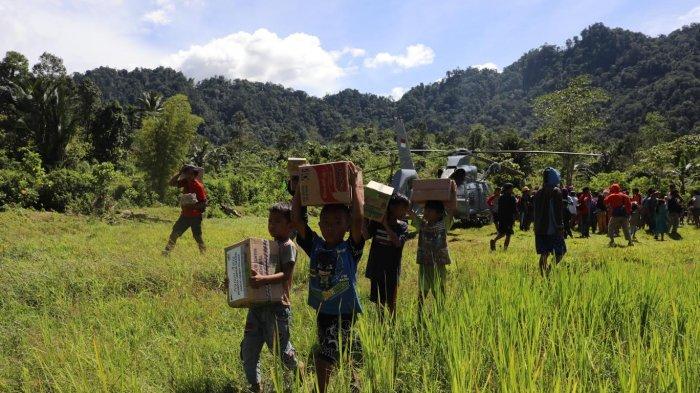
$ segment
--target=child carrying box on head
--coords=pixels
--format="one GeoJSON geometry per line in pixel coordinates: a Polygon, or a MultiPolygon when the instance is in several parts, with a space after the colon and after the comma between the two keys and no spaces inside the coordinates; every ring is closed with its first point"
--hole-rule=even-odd
{"type": "Polygon", "coordinates": [[[276,273],[269,275],[260,275],[253,271],[250,280],[250,285],[255,288],[268,284],[283,283],[284,293],[280,303],[253,306],[249,308],[246,320],[244,335],[240,347],[240,354],[246,378],[253,392],[262,391],[259,358],[264,343],[272,351],[277,351],[284,366],[290,370],[296,370],[298,365],[295,350],[291,343],[289,325],[291,316],[290,307],[290,290],[296,257],[296,247],[290,239],[290,235],[293,229],[291,218],[291,207],[289,203],[282,202],[274,205],[269,209],[268,224],[268,231],[277,243],[279,250],[279,262],[276,273]]]}
{"type": "Polygon", "coordinates": [[[361,349],[352,332],[354,319],[361,310],[356,283],[357,265],[362,255],[364,244],[362,233],[364,196],[361,175],[353,163],[347,163],[348,179],[352,194],[350,210],[345,204],[325,204],[321,211],[319,225],[322,237],[312,230],[304,221],[301,212],[302,202],[302,185],[297,187],[292,206],[292,219],[297,231],[297,243],[306,252],[310,259],[310,270],[308,304],[317,311],[317,343],[313,353],[319,390],[325,392],[333,368],[341,360],[341,356],[349,354],[360,355],[361,349]],[[350,238],[344,238],[349,228],[350,238]]]}
{"type": "Polygon", "coordinates": [[[370,300],[378,305],[381,319],[383,315],[383,308],[387,307],[391,317],[395,315],[397,291],[399,280],[403,247],[408,231],[408,225],[405,218],[410,206],[409,198],[399,193],[394,193],[389,201],[388,206],[381,222],[369,221],[367,225],[367,232],[365,238],[372,240],[365,276],[371,280],[370,300]]]}
{"type": "Polygon", "coordinates": [[[426,200],[422,219],[412,211],[408,212],[416,219],[419,234],[417,254],[417,262],[419,266],[419,283],[418,316],[421,320],[424,300],[431,291],[436,300],[442,302],[445,293],[446,265],[451,264],[447,241],[447,233],[453,224],[453,216],[457,208],[457,201],[456,184],[452,181],[449,201],[426,200]]]}

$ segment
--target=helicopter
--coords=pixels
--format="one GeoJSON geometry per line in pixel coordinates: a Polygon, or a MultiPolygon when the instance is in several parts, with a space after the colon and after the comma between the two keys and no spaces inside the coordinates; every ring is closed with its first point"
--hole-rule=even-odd
{"type": "MultiPolygon", "coordinates": [[[[490,223],[492,215],[486,199],[492,193],[486,178],[497,173],[507,173],[518,176],[525,177],[525,173],[508,167],[484,156],[515,153],[528,154],[549,154],[583,156],[600,157],[600,153],[585,153],[536,150],[479,150],[460,148],[452,150],[436,149],[411,149],[408,140],[407,132],[401,119],[396,119],[395,129],[398,154],[399,167],[391,177],[390,184],[394,189],[410,198],[413,181],[419,178],[411,153],[438,153],[446,158],[446,163],[437,173],[438,178],[453,179],[457,186],[457,210],[454,218],[469,226],[480,226],[490,223]],[[472,161],[479,161],[488,165],[481,173],[472,161]]],[[[395,159],[390,166],[376,169],[393,168],[396,163],[395,159]]]]}

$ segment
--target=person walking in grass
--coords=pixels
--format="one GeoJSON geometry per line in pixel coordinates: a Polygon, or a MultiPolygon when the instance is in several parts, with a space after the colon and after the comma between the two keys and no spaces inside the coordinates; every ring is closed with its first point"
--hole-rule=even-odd
{"type": "Polygon", "coordinates": [[[680,219],[683,213],[683,202],[679,192],[677,189],[673,189],[670,194],[668,198],[667,205],[669,213],[670,231],[670,235],[677,235],[678,228],[680,223],[680,219]]]}
{"type": "Polygon", "coordinates": [[[249,283],[254,289],[267,284],[282,283],[284,291],[281,301],[273,304],[254,306],[248,309],[243,337],[240,347],[240,354],[246,378],[250,386],[250,392],[262,392],[260,365],[260,354],[264,344],[281,359],[282,363],[286,369],[293,371],[297,370],[299,363],[296,356],[296,352],[291,342],[290,335],[291,304],[290,293],[294,268],[296,261],[296,247],[290,238],[293,228],[291,220],[291,207],[289,203],[281,202],[270,207],[268,215],[268,232],[277,244],[279,251],[276,272],[271,275],[258,275],[254,271],[249,283]]]}
{"type": "Polygon", "coordinates": [[[404,220],[411,204],[407,197],[399,193],[395,193],[390,199],[386,213],[382,222],[371,221],[367,223],[365,236],[366,240],[372,239],[365,276],[370,279],[370,301],[376,303],[379,308],[380,319],[384,314],[384,308],[388,309],[391,319],[395,316],[397,291],[400,273],[403,248],[408,232],[408,223],[404,220]]]}
{"type": "Polygon", "coordinates": [[[357,267],[362,255],[365,242],[363,234],[364,218],[364,193],[361,174],[355,164],[350,164],[349,173],[352,194],[351,209],[342,204],[327,204],[321,209],[319,227],[322,237],[314,231],[304,221],[302,213],[301,196],[298,184],[292,202],[292,221],[297,231],[296,241],[309,257],[308,304],[316,311],[316,344],[312,352],[317,376],[318,390],[322,393],[326,391],[332,373],[337,364],[347,358],[350,362],[361,360],[362,350],[354,328],[355,320],[362,311],[356,279],[357,267]],[[349,230],[351,235],[346,239],[349,230]]]}
{"type": "Polygon", "coordinates": [[[423,217],[419,217],[412,211],[408,211],[418,224],[418,238],[417,261],[419,268],[419,277],[418,318],[422,321],[422,311],[424,302],[430,292],[438,302],[444,301],[446,278],[446,266],[451,263],[447,240],[447,233],[453,224],[453,217],[457,207],[456,185],[453,181],[450,201],[446,203],[439,201],[427,201],[424,208],[423,217]]]}
{"type": "Polygon", "coordinates": [[[549,255],[553,253],[557,264],[560,262],[566,252],[566,246],[564,238],[564,234],[563,211],[564,207],[562,193],[558,187],[561,179],[559,172],[555,169],[550,167],[543,170],[543,186],[535,195],[533,199],[534,205],[534,218],[535,248],[540,257],[539,262],[540,273],[544,276],[548,275],[551,269],[548,260],[549,255]]]}
{"type": "Polygon", "coordinates": [[[630,227],[630,235],[633,241],[637,241],[636,234],[637,230],[643,225],[641,218],[641,210],[640,205],[635,201],[631,201],[631,210],[632,210],[629,223],[630,227]]]}
{"type": "Polygon", "coordinates": [[[654,216],[654,236],[655,240],[664,240],[664,236],[668,231],[669,212],[668,207],[664,199],[661,195],[662,194],[657,192],[658,199],[656,204],[656,208],[654,216]]]}
{"type": "Polygon", "coordinates": [[[182,192],[181,201],[181,212],[180,216],[173,226],[169,239],[163,251],[163,256],[168,256],[174,247],[178,239],[187,229],[191,229],[192,234],[199,247],[199,252],[204,253],[206,248],[202,235],[202,224],[203,214],[207,205],[207,194],[201,179],[203,173],[203,169],[192,165],[184,165],[180,171],[169,180],[169,185],[180,188],[182,192]]]}
{"type": "Polygon", "coordinates": [[[608,194],[606,193],[599,193],[596,200],[595,205],[595,214],[597,226],[597,230],[598,234],[607,234],[608,216],[607,207],[605,203],[605,199],[608,194]]]}
{"type": "Polygon", "coordinates": [[[503,187],[503,192],[498,201],[498,210],[497,214],[498,218],[498,232],[495,238],[490,241],[490,249],[495,252],[496,244],[498,240],[505,237],[504,244],[504,251],[508,248],[513,231],[514,224],[517,214],[517,202],[515,197],[513,194],[513,185],[507,182],[503,187]]]}
{"type": "Polygon", "coordinates": [[[653,188],[649,188],[647,192],[647,196],[643,199],[642,204],[642,218],[644,223],[648,228],[648,233],[654,233],[655,214],[657,205],[656,190],[653,188]]]}
{"type": "Polygon", "coordinates": [[[520,216],[520,230],[528,232],[533,219],[533,212],[532,195],[529,188],[526,185],[522,190],[522,195],[518,202],[518,209],[520,216]]]}
{"type": "Polygon", "coordinates": [[[576,207],[571,197],[567,188],[561,189],[563,206],[562,213],[564,228],[564,238],[570,237],[573,238],[573,233],[571,229],[571,225],[572,213],[572,209],[575,213],[576,207]]]}
{"type": "Polygon", "coordinates": [[[501,187],[497,187],[494,189],[494,193],[487,198],[486,202],[489,207],[491,211],[492,219],[497,231],[499,227],[498,220],[498,211],[499,207],[498,205],[501,194],[501,187]]]}
{"type": "Polygon", "coordinates": [[[696,189],[693,196],[689,202],[689,206],[693,221],[695,224],[696,228],[700,228],[700,189],[696,189]]]}
{"type": "Polygon", "coordinates": [[[614,238],[621,227],[625,238],[628,242],[628,246],[634,246],[629,229],[629,217],[632,212],[631,202],[630,197],[622,192],[620,186],[617,184],[612,184],[609,189],[611,193],[605,198],[605,203],[609,210],[611,216],[609,220],[608,227],[609,246],[613,247],[616,245],[614,238]]]}
{"type": "Polygon", "coordinates": [[[592,196],[589,187],[584,187],[581,193],[578,197],[578,210],[579,220],[580,238],[590,238],[590,233],[591,220],[590,218],[592,205],[592,196]]]}

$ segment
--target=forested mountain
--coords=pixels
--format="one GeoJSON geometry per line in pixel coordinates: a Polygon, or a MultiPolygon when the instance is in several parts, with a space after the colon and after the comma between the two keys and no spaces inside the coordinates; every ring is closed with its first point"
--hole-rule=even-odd
{"type": "Polygon", "coordinates": [[[581,35],[568,40],[564,48],[547,44],[532,50],[499,73],[491,70],[459,69],[451,71],[439,82],[415,86],[398,101],[349,89],[320,99],[279,85],[214,77],[196,83],[179,72],[165,68],[120,71],[104,67],[73,76],[78,82],[87,76],[97,84],[105,101],[116,99],[124,105],[134,104],[144,91],[156,91],[167,97],[181,92],[189,96],[195,113],[205,118],[199,132],[217,143],[224,143],[245,131],[266,142],[276,141],[281,134],[285,137],[327,139],[346,128],[371,124],[386,128],[394,115],[401,116],[411,128],[424,128],[428,132],[460,131],[478,122],[493,130],[512,129],[528,135],[537,127],[531,108],[533,98],[564,87],[571,78],[581,74],[590,74],[594,85],[607,91],[611,98],[603,110],[608,120],[603,132],[621,139],[638,130],[648,112],[658,112],[665,117],[672,132],[679,135],[698,132],[700,117],[700,52],[700,25],[696,24],[656,38],[618,28],[612,29],[598,23],[584,30],[581,35]]]}

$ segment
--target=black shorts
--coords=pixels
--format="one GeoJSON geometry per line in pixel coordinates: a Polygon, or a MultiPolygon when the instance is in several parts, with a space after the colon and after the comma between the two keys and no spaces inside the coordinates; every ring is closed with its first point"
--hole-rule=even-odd
{"type": "Polygon", "coordinates": [[[399,279],[399,271],[380,271],[375,273],[375,276],[370,279],[370,284],[371,288],[370,295],[370,301],[376,303],[380,304],[395,303],[396,299],[399,279]]]}
{"type": "Polygon", "coordinates": [[[359,340],[353,332],[354,315],[350,314],[333,315],[319,313],[317,316],[317,346],[314,352],[316,356],[319,356],[328,362],[334,364],[338,362],[341,358],[341,353],[345,355],[350,354],[353,361],[360,364],[362,357],[362,349],[359,340]]]}
{"type": "Polygon", "coordinates": [[[498,232],[499,234],[508,235],[513,235],[514,233],[513,229],[514,223],[514,221],[498,221],[498,232]]]}

